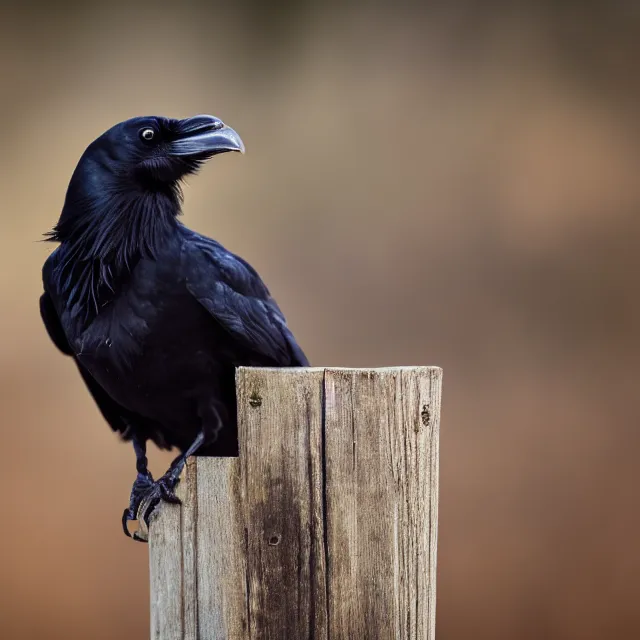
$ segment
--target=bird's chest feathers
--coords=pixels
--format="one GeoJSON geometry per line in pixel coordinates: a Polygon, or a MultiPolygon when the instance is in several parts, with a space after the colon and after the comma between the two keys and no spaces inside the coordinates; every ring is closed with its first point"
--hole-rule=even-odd
{"type": "Polygon", "coordinates": [[[89,326],[77,336],[73,342],[77,358],[97,377],[104,375],[130,375],[135,373],[144,356],[152,350],[160,328],[166,321],[168,311],[177,304],[180,289],[179,282],[167,274],[153,261],[145,261],[138,265],[125,289],[108,304],[102,307],[89,326]]]}

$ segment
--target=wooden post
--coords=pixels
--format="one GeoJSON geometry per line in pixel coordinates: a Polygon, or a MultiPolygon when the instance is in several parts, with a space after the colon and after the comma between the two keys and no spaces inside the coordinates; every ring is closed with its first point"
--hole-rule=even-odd
{"type": "Polygon", "coordinates": [[[401,367],[378,369],[239,369],[237,376],[240,458],[191,458],[178,489],[182,506],[163,504],[150,527],[151,620],[152,640],[433,640],[435,636],[435,600],[441,369],[433,367],[401,367]]]}

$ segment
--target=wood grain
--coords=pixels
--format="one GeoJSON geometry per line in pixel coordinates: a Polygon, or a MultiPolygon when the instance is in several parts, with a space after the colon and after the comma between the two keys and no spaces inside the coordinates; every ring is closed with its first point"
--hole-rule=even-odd
{"type": "Polygon", "coordinates": [[[198,513],[196,538],[197,544],[197,575],[198,631],[197,640],[244,640],[247,636],[247,627],[244,552],[241,544],[244,537],[244,527],[241,513],[239,459],[199,458],[197,462],[198,513]]]}
{"type": "Polygon", "coordinates": [[[240,369],[237,376],[241,473],[247,542],[246,552],[249,595],[250,639],[297,640],[305,638],[326,639],[327,630],[323,516],[322,455],[322,426],[323,370],[267,369],[240,369]]]}
{"type": "Polygon", "coordinates": [[[163,505],[153,519],[150,532],[152,635],[153,640],[375,640],[434,640],[435,628],[435,599],[441,370],[432,366],[377,369],[239,369],[237,375],[240,458],[202,458],[190,460],[177,490],[183,505],[163,505]]]}
{"type": "Polygon", "coordinates": [[[245,640],[247,631],[244,555],[241,542],[245,536],[241,512],[239,477],[239,460],[235,458],[191,458],[176,491],[182,502],[180,506],[163,504],[151,521],[149,547],[151,583],[151,638],[161,640],[245,640]]]}
{"type": "Polygon", "coordinates": [[[326,505],[330,638],[432,640],[435,636],[435,589],[436,567],[439,416],[441,371],[436,368],[399,368],[378,370],[327,370],[325,379],[326,505]]]}
{"type": "MultiPolygon", "coordinates": [[[[189,509],[184,506],[191,501],[196,488],[193,478],[193,461],[189,460],[176,491],[184,505],[162,504],[153,515],[149,530],[150,591],[151,599],[151,640],[186,639],[184,632],[184,603],[183,548],[184,542],[182,532],[183,508],[188,515],[189,509]]],[[[188,598],[192,603],[195,599],[196,594],[192,593],[193,597],[188,598]]]]}

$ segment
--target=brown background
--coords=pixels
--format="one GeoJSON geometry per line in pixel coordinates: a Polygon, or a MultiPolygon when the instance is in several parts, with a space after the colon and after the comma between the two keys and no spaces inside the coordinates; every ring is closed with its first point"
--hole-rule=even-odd
{"type": "MultiPolygon", "coordinates": [[[[147,549],[122,537],[118,523],[133,477],[133,454],[105,426],[70,362],[55,353],[37,314],[41,265],[53,246],[37,242],[59,215],[68,178],[87,143],[117,121],[135,115],[158,114],[182,117],[207,111],[221,117],[242,133],[248,155],[216,157],[186,189],[185,221],[252,261],[267,281],[314,364],[352,366],[431,364],[444,366],[438,618],[438,640],[640,638],[639,388],[640,146],[639,130],[640,3],[634,2],[453,2],[427,4],[246,2],[231,9],[205,2],[141,3],[3,3],[0,12],[0,237],[0,401],[1,457],[0,636],[10,640],[148,638],[147,549]]],[[[156,455],[153,468],[160,470],[168,458],[156,455]]]]}

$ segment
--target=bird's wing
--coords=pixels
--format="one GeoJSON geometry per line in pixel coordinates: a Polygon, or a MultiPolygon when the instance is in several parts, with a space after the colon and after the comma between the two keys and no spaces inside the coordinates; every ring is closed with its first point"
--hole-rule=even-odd
{"type": "Polygon", "coordinates": [[[49,293],[45,292],[40,298],[40,310],[42,319],[49,336],[56,347],[65,355],[74,355],[63,329],[54,305],[49,293]]]}
{"type": "Polygon", "coordinates": [[[77,367],[86,385],[98,408],[106,421],[115,432],[118,432],[126,438],[129,434],[130,427],[138,425],[139,421],[130,412],[113,400],[103,388],[81,364],[76,360],[77,367]]]}
{"type": "Polygon", "coordinates": [[[147,425],[144,419],[134,414],[114,401],[108,394],[75,357],[64,332],[50,295],[46,292],[40,297],[40,305],[41,315],[49,336],[57,348],[66,355],[72,356],[88,389],[104,418],[114,431],[121,433],[126,440],[130,435],[131,427],[137,428],[146,427],[145,431],[150,434],[155,432],[151,424],[147,425]]]}
{"type": "Polygon", "coordinates": [[[308,366],[308,361],[289,329],[283,314],[255,270],[243,260],[225,249],[217,242],[194,233],[188,236],[183,247],[183,256],[188,290],[210,314],[235,340],[256,357],[259,363],[281,366],[308,366]]]}

